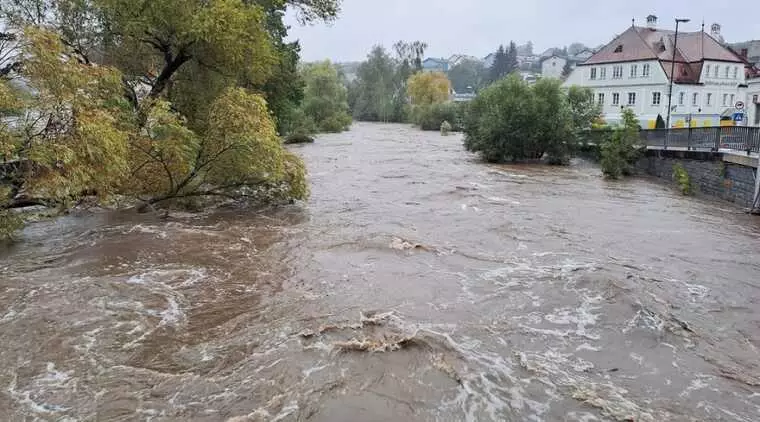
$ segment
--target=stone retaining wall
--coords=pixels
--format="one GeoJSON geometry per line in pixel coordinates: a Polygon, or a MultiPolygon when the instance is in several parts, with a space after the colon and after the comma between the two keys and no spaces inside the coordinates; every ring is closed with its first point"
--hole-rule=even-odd
{"type": "Polygon", "coordinates": [[[717,153],[708,155],[702,154],[696,158],[692,155],[671,151],[648,151],[647,155],[637,163],[637,169],[641,172],[673,182],[673,166],[678,163],[682,165],[689,175],[693,186],[697,193],[716,197],[736,204],[743,207],[751,208],[754,197],[756,168],[723,161],[721,154],[717,153]]]}

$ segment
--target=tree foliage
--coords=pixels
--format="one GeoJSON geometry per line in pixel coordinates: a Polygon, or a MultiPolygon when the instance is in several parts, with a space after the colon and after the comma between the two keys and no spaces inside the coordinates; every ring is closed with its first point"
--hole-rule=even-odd
{"type": "Polygon", "coordinates": [[[316,132],[340,132],[348,129],[352,120],[349,112],[347,98],[347,89],[340,81],[337,69],[328,61],[306,65],[302,72],[306,85],[304,101],[302,107],[304,118],[313,123],[316,132]]]}
{"type": "Polygon", "coordinates": [[[408,95],[413,106],[425,106],[444,102],[448,100],[451,88],[451,84],[447,76],[441,72],[421,72],[410,77],[407,84],[408,95]]]}
{"type": "Polygon", "coordinates": [[[484,89],[470,105],[465,124],[465,147],[470,151],[479,153],[486,161],[495,162],[516,161],[530,159],[540,159],[546,156],[553,162],[560,163],[566,161],[577,141],[578,124],[583,120],[575,117],[567,94],[562,91],[558,80],[543,79],[530,86],[515,74],[484,89]]]}
{"type": "Polygon", "coordinates": [[[450,68],[448,75],[455,93],[477,92],[486,84],[488,77],[487,71],[482,62],[478,61],[465,59],[450,68]]]}
{"type": "Polygon", "coordinates": [[[360,65],[353,86],[355,94],[353,114],[356,119],[366,121],[379,121],[386,122],[395,120],[394,105],[394,100],[397,94],[396,85],[396,65],[393,59],[382,46],[375,46],[369,54],[366,61],[360,65]]]}
{"type": "Polygon", "coordinates": [[[0,9],[7,32],[0,34],[0,228],[4,236],[17,226],[18,218],[10,209],[35,204],[67,207],[85,196],[130,196],[151,204],[178,198],[209,195],[240,199],[247,198],[299,199],[307,195],[304,164],[281,146],[275,124],[283,124],[301,102],[303,86],[296,71],[298,44],[284,42],[288,30],[283,21],[286,6],[295,7],[302,22],[333,19],[339,10],[339,0],[5,0],[0,9]],[[23,45],[23,54],[13,54],[23,45]]]}
{"type": "Polygon", "coordinates": [[[502,79],[519,69],[518,62],[517,48],[514,42],[511,41],[507,49],[502,45],[500,45],[495,54],[493,63],[489,71],[489,81],[492,83],[502,79]]]}
{"type": "Polygon", "coordinates": [[[627,107],[623,112],[623,122],[622,126],[613,130],[607,138],[603,140],[600,150],[601,160],[600,162],[603,173],[608,179],[617,179],[623,176],[632,175],[636,160],[641,156],[637,146],[639,142],[639,122],[634,112],[627,107]]]}

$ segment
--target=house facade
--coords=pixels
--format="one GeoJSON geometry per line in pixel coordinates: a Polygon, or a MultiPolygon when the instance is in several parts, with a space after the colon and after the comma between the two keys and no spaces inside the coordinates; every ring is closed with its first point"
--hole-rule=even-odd
{"type": "Polygon", "coordinates": [[[557,56],[556,54],[545,59],[541,63],[541,71],[542,77],[547,78],[556,78],[558,79],[562,77],[563,69],[567,63],[567,59],[557,56]]]}
{"type": "Polygon", "coordinates": [[[713,25],[713,32],[679,32],[676,47],[674,31],[657,29],[657,17],[648,16],[647,27],[632,26],[577,67],[566,80],[565,86],[576,85],[593,88],[595,100],[602,106],[605,120],[609,123],[621,122],[623,109],[629,108],[635,112],[644,128],[654,128],[659,115],[665,121],[668,113],[668,96],[671,77],[673,81],[671,113],[671,127],[705,127],[721,125],[737,111],[735,106],[738,101],[746,101],[747,92],[746,63],[738,55],[720,43],[719,25],[713,25]]]}
{"type": "Polygon", "coordinates": [[[422,63],[422,68],[424,72],[439,72],[448,73],[450,66],[448,60],[441,58],[426,58],[422,63]]]}

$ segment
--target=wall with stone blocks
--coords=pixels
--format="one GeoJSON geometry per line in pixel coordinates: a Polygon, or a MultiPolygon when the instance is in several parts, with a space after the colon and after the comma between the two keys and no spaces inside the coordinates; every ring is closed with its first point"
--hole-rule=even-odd
{"type": "Polygon", "coordinates": [[[689,157],[689,154],[680,154],[676,152],[669,154],[663,151],[649,151],[646,156],[637,162],[637,169],[641,172],[675,183],[673,176],[673,168],[675,164],[680,163],[689,175],[693,186],[697,193],[711,196],[732,202],[742,207],[751,208],[754,196],[756,168],[722,161],[721,154],[701,155],[697,158],[689,157]]]}

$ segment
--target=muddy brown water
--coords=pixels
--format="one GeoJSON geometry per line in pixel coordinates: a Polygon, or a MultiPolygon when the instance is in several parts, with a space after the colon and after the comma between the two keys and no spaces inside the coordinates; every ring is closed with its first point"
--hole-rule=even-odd
{"type": "Polygon", "coordinates": [[[201,215],[175,215],[166,220],[132,213],[77,214],[27,227],[21,243],[0,253],[0,421],[546,421],[760,421],[760,221],[727,204],[682,197],[671,188],[644,178],[606,183],[595,166],[579,162],[570,167],[484,165],[462,150],[462,137],[420,132],[402,125],[356,124],[350,132],[320,137],[315,144],[295,148],[309,166],[313,197],[305,204],[270,210],[223,209],[201,215]]]}

